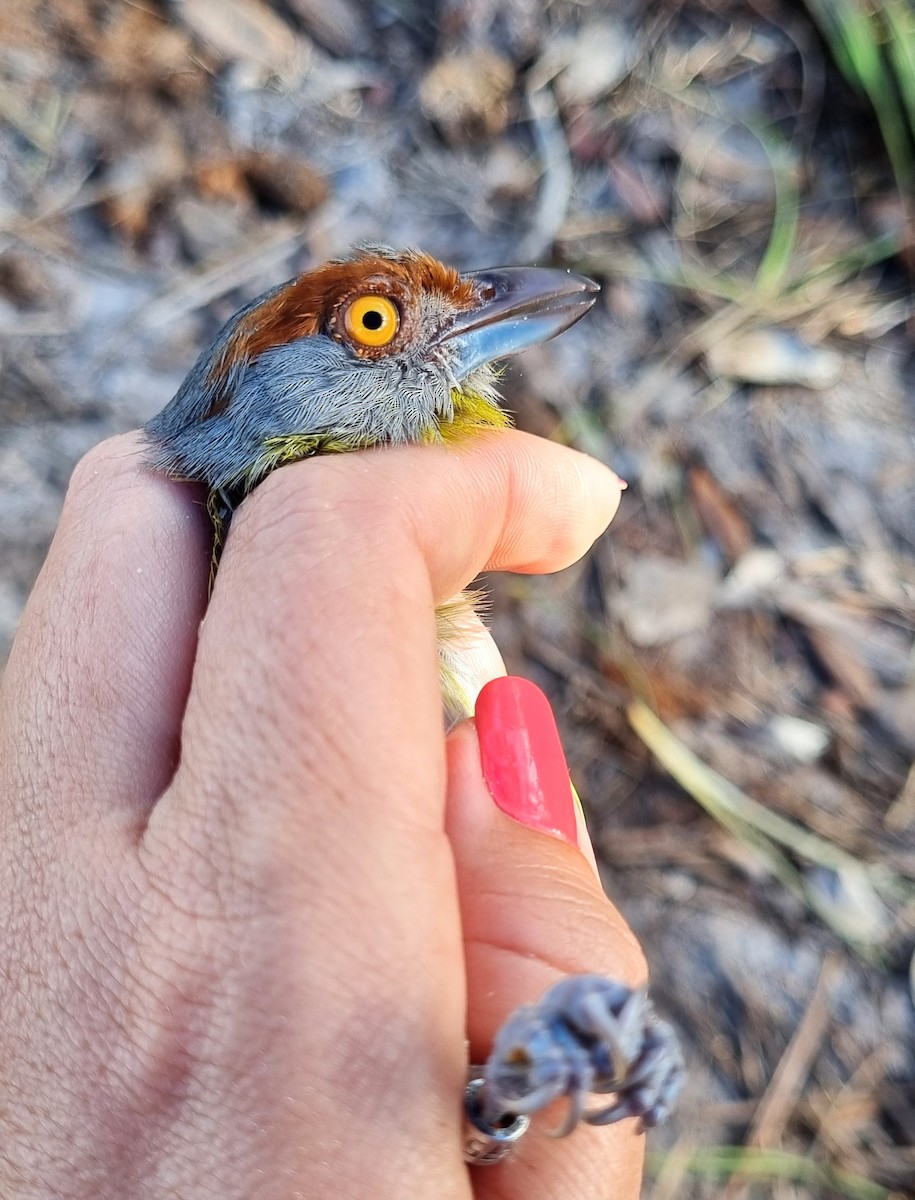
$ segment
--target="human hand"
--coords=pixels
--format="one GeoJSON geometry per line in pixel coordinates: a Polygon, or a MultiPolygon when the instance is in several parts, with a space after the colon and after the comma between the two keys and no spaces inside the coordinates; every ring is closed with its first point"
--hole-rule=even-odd
{"type": "Polygon", "coordinates": [[[29,603],[0,694],[0,1195],[13,1198],[363,1198],[627,1200],[637,1195],[641,1150],[630,1124],[552,1141],[542,1120],[504,1165],[468,1171],[461,1158],[465,1035],[478,1062],[506,1014],[568,972],[597,971],[640,983],[645,969],[635,940],[603,896],[585,852],[509,818],[494,805],[482,773],[477,732],[471,722],[442,737],[433,607],[484,569],[555,570],[578,558],[611,519],[620,493],[612,475],[590,459],[522,434],[506,432],[450,450],[412,447],[313,460],[276,471],[239,509],[208,608],[208,521],[189,490],[144,470],[136,438],[113,439],[89,455],[76,472],[53,547],[29,603]]]}

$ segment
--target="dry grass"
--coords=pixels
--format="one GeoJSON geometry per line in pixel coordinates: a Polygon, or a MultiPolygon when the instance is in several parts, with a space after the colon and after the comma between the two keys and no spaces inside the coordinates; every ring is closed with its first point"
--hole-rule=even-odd
{"type": "Polygon", "coordinates": [[[915,1035],[910,978],[915,868],[915,415],[911,409],[913,9],[905,0],[808,2],[810,12],[785,0],[667,0],[660,4],[516,0],[449,4],[440,22],[425,5],[232,1],[232,22],[216,0],[174,6],[15,0],[0,11],[0,643],[6,645],[51,533],[72,462],[97,439],[144,421],[169,398],[205,337],[241,303],[297,269],[367,237],[421,246],[463,266],[550,259],[597,274],[605,288],[600,311],[564,338],[521,359],[505,378],[521,426],[578,445],[612,463],[631,483],[615,528],[586,562],[556,578],[494,580],[494,629],[511,667],[538,679],[554,699],[610,890],[644,940],[654,970],[656,998],[684,1035],[692,1076],[681,1114],[652,1144],[650,1193],[655,1199],[754,1195],[885,1200],[915,1191],[915,1035]]]}

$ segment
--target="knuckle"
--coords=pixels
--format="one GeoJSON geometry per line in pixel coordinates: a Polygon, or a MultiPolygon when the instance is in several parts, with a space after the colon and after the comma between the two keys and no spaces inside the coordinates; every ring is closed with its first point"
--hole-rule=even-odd
{"type": "Polygon", "coordinates": [[[237,547],[249,555],[255,548],[268,555],[292,549],[319,558],[342,548],[348,551],[390,545],[402,535],[405,524],[400,506],[390,501],[378,472],[365,469],[361,455],[329,455],[290,465],[274,472],[258,486],[241,508],[231,530],[237,547]]]}
{"type": "Polygon", "coordinates": [[[77,463],[72,472],[63,509],[68,516],[99,506],[104,496],[105,511],[111,511],[111,492],[120,492],[128,490],[136,483],[142,463],[142,454],[137,435],[128,434],[110,438],[91,448],[77,463]]]}
{"type": "Polygon", "coordinates": [[[474,933],[475,951],[491,961],[501,980],[517,975],[534,983],[533,992],[555,981],[558,975],[575,975],[585,972],[606,975],[630,987],[643,985],[648,975],[647,964],[639,942],[603,893],[598,890],[589,870],[570,853],[563,856],[565,863],[554,862],[550,871],[533,886],[494,888],[485,894],[485,911],[497,915],[474,933]],[[522,905],[526,918],[519,922],[513,913],[522,905]]]}
{"type": "Polygon", "coordinates": [[[560,945],[567,948],[572,958],[563,965],[569,973],[592,970],[619,978],[629,985],[644,982],[648,973],[647,963],[640,944],[628,926],[621,921],[607,898],[593,887],[590,880],[583,879],[578,886],[571,885],[561,908],[556,911],[555,925],[560,945]]]}
{"type": "Polygon", "coordinates": [[[89,449],[76,464],[71,477],[70,491],[80,491],[96,486],[100,478],[107,480],[123,475],[135,476],[139,458],[141,453],[137,434],[125,434],[106,439],[89,449]]]}

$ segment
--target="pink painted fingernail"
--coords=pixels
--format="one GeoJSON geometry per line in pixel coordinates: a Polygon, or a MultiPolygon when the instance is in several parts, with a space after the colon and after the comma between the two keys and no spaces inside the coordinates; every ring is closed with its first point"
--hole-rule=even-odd
{"type": "Polygon", "coordinates": [[[544,693],[527,679],[509,676],[497,678],[486,684],[477,698],[475,714],[484,777],[494,801],[501,810],[528,827],[562,838],[573,845],[578,845],[576,812],[568,769],[552,709],[544,693]]]}

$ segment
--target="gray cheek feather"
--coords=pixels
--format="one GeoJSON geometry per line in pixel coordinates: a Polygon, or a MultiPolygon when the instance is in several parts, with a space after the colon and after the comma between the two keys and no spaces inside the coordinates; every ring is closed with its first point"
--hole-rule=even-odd
{"type": "Polygon", "coordinates": [[[175,476],[200,480],[212,486],[226,485],[246,472],[257,458],[265,439],[303,433],[327,434],[362,443],[418,441],[439,419],[449,420],[452,415],[451,388],[455,384],[446,363],[436,364],[417,356],[404,355],[376,360],[360,360],[323,334],[298,340],[265,352],[255,362],[234,366],[225,385],[231,397],[227,410],[201,422],[212,396],[206,380],[234,325],[234,320],[210,349],[202,355],[170,404],[147,425],[147,433],[153,445],[150,464],[175,476]]]}
{"type": "Polygon", "coordinates": [[[240,408],[261,413],[260,439],[299,432],[329,434],[370,443],[385,441],[403,442],[419,440],[437,417],[445,414],[450,404],[450,387],[444,373],[421,359],[403,355],[375,360],[358,359],[333,340],[319,335],[270,350],[249,368],[235,398],[240,408]]]}

